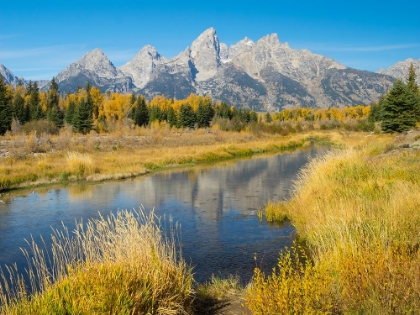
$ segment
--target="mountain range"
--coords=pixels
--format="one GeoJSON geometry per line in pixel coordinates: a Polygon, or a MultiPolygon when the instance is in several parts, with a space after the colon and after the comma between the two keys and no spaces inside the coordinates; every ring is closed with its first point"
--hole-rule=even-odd
{"type": "MultiPolygon", "coordinates": [[[[80,86],[85,86],[87,81],[104,91],[115,91],[123,93],[140,93],[150,99],[157,95],[180,99],[186,98],[191,93],[204,95],[208,94],[214,99],[226,101],[230,104],[258,110],[278,111],[284,108],[301,107],[339,107],[360,104],[370,104],[391,88],[395,78],[405,78],[411,62],[420,74],[420,60],[407,59],[377,73],[349,68],[328,57],[313,53],[308,50],[297,50],[290,48],[287,43],[281,43],[276,33],[268,35],[255,42],[246,37],[234,45],[229,46],[220,42],[214,28],[210,28],[205,31],[188,47],[172,59],[164,58],[153,46],[145,45],[132,60],[117,68],[99,48],[85,54],[80,60],[73,63],[56,75],[56,79],[61,92],[73,92],[80,86]]],[[[21,78],[16,77],[4,66],[0,64],[0,72],[8,84],[16,84],[21,78]]],[[[49,87],[42,82],[44,90],[49,87]]]]}

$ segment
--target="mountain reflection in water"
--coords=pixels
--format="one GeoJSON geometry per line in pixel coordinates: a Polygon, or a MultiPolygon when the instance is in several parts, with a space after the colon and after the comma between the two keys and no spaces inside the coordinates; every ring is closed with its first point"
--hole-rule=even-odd
{"type": "Polygon", "coordinates": [[[262,157],[184,170],[158,173],[150,176],[121,181],[104,183],[92,185],[80,183],[57,189],[39,190],[26,196],[13,198],[0,205],[0,266],[17,262],[22,271],[26,263],[18,247],[27,248],[25,239],[30,239],[31,233],[37,241],[41,234],[48,243],[52,228],[61,228],[62,222],[72,230],[75,220],[97,218],[101,214],[106,215],[119,209],[137,209],[142,205],[149,211],[154,208],[156,215],[163,218],[164,226],[169,218],[180,225],[180,238],[183,256],[194,268],[196,281],[205,281],[213,274],[220,276],[238,273],[244,282],[249,281],[256,265],[269,272],[276,264],[279,252],[283,247],[291,244],[294,230],[288,223],[281,227],[271,227],[259,221],[255,213],[269,201],[283,200],[289,197],[291,185],[301,167],[308,161],[309,157],[325,152],[329,148],[312,146],[308,149],[279,155],[262,157]]]}

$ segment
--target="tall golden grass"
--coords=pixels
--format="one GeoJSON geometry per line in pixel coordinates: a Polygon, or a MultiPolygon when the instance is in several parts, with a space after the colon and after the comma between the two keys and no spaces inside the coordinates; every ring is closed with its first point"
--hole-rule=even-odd
{"type": "Polygon", "coordinates": [[[0,314],[184,314],[191,309],[192,297],[192,287],[193,279],[191,270],[185,263],[176,247],[174,236],[167,238],[163,236],[159,222],[153,213],[147,214],[141,211],[120,211],[115,215],[92,220],[85,225],[78,223],[73,237],[65,227],[63,231],[55,230],[52,239],[51,255],[32,241],[31,247],[32,252],[25,252],[28,262],[29,285],[25,283],[24,279],[13,266],[0,273],[0,314]],[[29,296],[28,289],[33,293],[29,296]]]}
{"type": "MultiPolygon", "coordinates": [[[[277,211],[275,216],[289,218],[295,226],[299,235],[308,245],[313,263],[300,268],[299,276],[292,279],[282,278],[277,283],[257,270],[254,278],[255,284],[248,294],[248,307],[262,315],[266,309],[257,298],[269,293],[278,304],[293,303],[303,315],[306,304],[291,294],[292,287],[299,287],[308,300],[321,303],[315,313],[322,313],[323,308],[331,304],[327,301],[335,301],[331,309],[323,313],[364,314],[420,314],[420,152],[413,150],[394,150],[397,146],[388,138],[372,137],[369,144],[350,146],[343,150],[333,152],[313,160],[300,174],[299,180],[295,183],[295,194],[291,200],[277,205],[270,212],[277,211]],[[305,274],[315,272],[323,276],[309,279],[311,285],[326,287],[325,278],[332,289],[326,298],[321,298],[319,294],[305,291],[307,279],[305,274]]],[[[279,260],[280,269],[276,269],[271,277],[280,277],[288,258],[283,256],[279,260]]]]}
{"type": "Polygon", "coordinates": [[[70,174],[74,174],[79,177],[85,178],[88,175],[95,173],[95,168],[96,170],[92,156],[87,153],[73,152],[68,152],[67,154],[67,158],[68,170],[70,174]]]}
{"type": "Polygon", "coordinates": [[[185,131],[181,130],[172,130],[164,126],[149,128],[140,128],[133,130],[124,130],[107,135],[90,134],[85,136],[73,135],[68,131],[56,136],[50,136],[46,139],[35,139],[33,134],[29,137],[12,137],[6,141],[6,147],[9,151],[9,157],[0,158],[0,190],[23,187],[32,185],[53,183],[62,181],[85,180],[98,181],[106,179],[125,178],[145,173],[147,169],[152,170],[178,166],[213,162],[264,153],[274,153],[303,146],[308,139],[309,134],[296,134],[288,136],[268,135],[257,137],[247,132],[227,132],[219,130],[215,127],[209,132],[202,129],[185,131]],[[48,143],[50,150],[37,151],[41,143],[45,148],[44,143],[48,143]],[[35,143],[34,149],[26,151],[28,140],[31,145],[35,143]]]}

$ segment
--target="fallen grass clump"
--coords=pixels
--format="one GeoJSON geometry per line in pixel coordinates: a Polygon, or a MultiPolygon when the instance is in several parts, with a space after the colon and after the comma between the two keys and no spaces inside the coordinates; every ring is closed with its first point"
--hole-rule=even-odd
{"type": "MultiPolygon", "coordinates": [[[[222,308],[235,300],[235,302],[242,298],[245,289],[241,286],[241,282],[239,276],[230,275],[224,279],[212,275],[210,280],[204,284],[197,284],[194,302],[194,314],[216,314],[218,309],[222,308]]],[[[243,303],[236,303],[236,307],[235,311],[240,312],[243,303]]]]}
{"type": "Polygon", "coordinates": [[[32,242],[32,253],[25,252],[29,265],[28,270],[29,286],[14,267],[8,267],[6,272],[0,271],[0,315],[17,314],[184,314],[189,310],[192,302],[192,285],[193,279],[191,270],[180,256],[173,239],[167,239],[162,234],[160,226],[153,213],[147,215],[142,211],[138,212],[120,211],[115,215],[89,221],[87,225],[77,224],[73,238],[65,227],[63,232],[55,231],[52,240],[51,255],[32,242]],[[29,296],[26,292],[33,292],[29,296]]]}
{"type": "Polygon", "coordinates": [[[229,296],[239,293],[243,290],[240,280],[238,276],[230,275],[225,279],[217,277],[214,275],[212,275],[209,281],[203,284],[199,284],[196,290],[196,299],[206,299],[210,298],[220,300],[224,299],[229,296]]]}
{"type": "MultiPolygon", "coordinates": [[[[307,300],[321,300],[324,306],[329,306],[329,301],[334,301],[335,306],[325,314],[416,314],[420,313],[420,173],[420,152],[412,149],[388,151],[391,141],[373,136],[369,144],[351,146],[315,159],[300,173],[300,177],[296,183],[294,196],[290,201],[272,206],[269,212],[277,212],[280,217],[287,216],[296,228],[299,235],[308,245],[313,266],[299,266],[291,268],[301,276],[290,279],[283,273],[288,272],[290,258],[286,255],[280,258],[278,271],[267,277],[256,270],[254,276],[255,285],[248,291],[248,308],[260,310],[264,308],[262,299],[255,297],[269,296],[282,307],[289,305],[301,304],[300,296],[289,295],[296,285],[307,300]],[[333,289],[323,299],[317,298],[318,293],[304,290],[307,284],[305,275],[309,271],[319,273],[320,278],[311,276],[315,286],[327,286],[333,289]]],[[[273,313],[288,313],[286,310],[273,313]]]]}

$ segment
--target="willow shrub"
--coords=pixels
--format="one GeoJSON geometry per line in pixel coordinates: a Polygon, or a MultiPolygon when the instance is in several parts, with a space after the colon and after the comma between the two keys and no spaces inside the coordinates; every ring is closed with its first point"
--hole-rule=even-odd
{"type": "Polygon", "coordinates": [[[330,275],[325,266],[318,265],[316,266],[309,260],[304,251],[299,245],[295,244],[292,248],[284,251],[281,255],[279,259],[277,268],[273,268],[271,275],[266,276],[260,269],[256,268],[253,278],[252,286],[248,291],[246,295],[246,304],[253,314],[263,315],[264,314],[330,314],[338,312],[339,304],[337,300],[338,296],[336,292],[330,275]]]}
{"type": "Polygon", "coordinates": [[[302,303],[303,296],[293,292],[297,290],[309,301],[323,301],[328,308],[332,300],[339,303],[330,309],[325,307],[322,312],[353,314],[420,314],[420,308],[420,163],[420,152],[415,150],[396,150],[389,152],[388,148],[392,142],[376,137],[371,139],[370,144],[331,153],[313,160],[301,173],[295,185],[295,194],[289,202],[268,207],[270,217],[289,218],[300,236],[308,245],[314,265],[308,265],[291,267],[291,256],[286,255],[280,256],[279,269],[270,276],[265,276],[257,269],[254,275],[254,285],[249,293],[248,306],[252,309],[268,314],[266,307],[275,307],[273,313],[290,313],[305,314],[313,312],[306,309],[308,303],[302,303]],[[320,292],[308,290],[313,285],[327,287],[326,297],[319,299],[320,292]],[[291,311],[289,307],[298,307],[291,311]]]}

